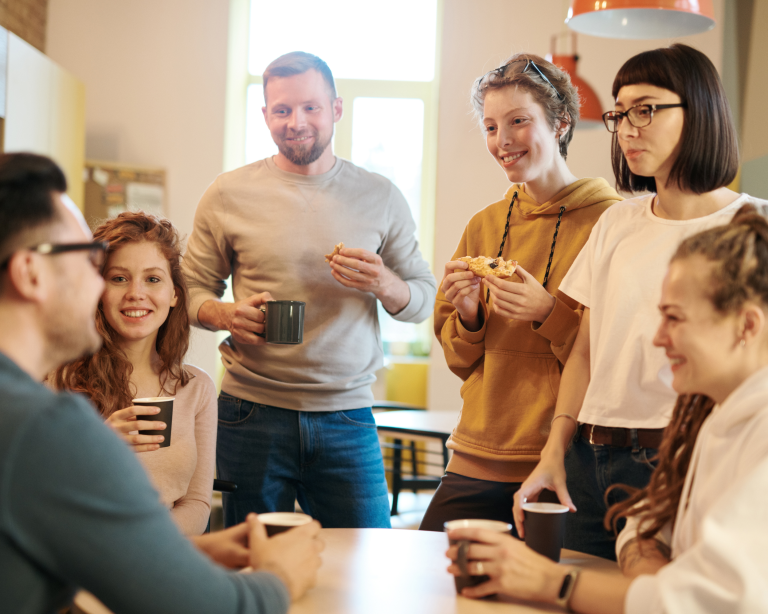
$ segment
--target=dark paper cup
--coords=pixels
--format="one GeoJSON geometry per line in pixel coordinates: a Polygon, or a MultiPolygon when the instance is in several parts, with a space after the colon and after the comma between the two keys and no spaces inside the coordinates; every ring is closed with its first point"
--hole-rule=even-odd
{"type": "MultiPolygon", "coordinates": [[[[470,575],[468,568],[467,550],[470,544],[475,542],[468,540],[453,540],[449,538],[449,544],[454,545],[458,544],[458,554],[457,563],[461,572],[460,576],[454,576],[456,590],[459,595],[464,588],[476,586],[488,581],[490,578],[486,575],[470,575]]],[[[511,534],[513,525],[499,521],[480,519],[460,519],[443,523],[445,531],[463,528],[484,529],[504,533],[511,534]]]]}
{"type": "Polygon", "coordinates": [[[303,340],[305,303],[300,301],[280,300],[282,301],[267,301],[261,309],[265,314],[265,330],[263,334],[256,334],[266,339],[267,343],[274,344],[301,344],[303,340]]]}
{"type": "Polygon", "coordinates": [[[264,513],[258,515],[259,520],[265,526],[268,537],[287,531],[292,528],[310,523],[312,521],[312,517],[302,513],[282,512],[274,512],[272,513],[264,513]]]}
{"type": "Polygon", "coordinates": [[[174,397],[150,397],[148,398],[133,399],[133,405],[138,406],[148,406],[159,407],[160,413],[153,415],[137,416],[137,420],[161,421],[167,425],[165,430],[140,430],[139,433],[143,435],[163,435],[165,439],[159,444],[160,448],[171,446],[171,439],[174,397]]]}
{"type": "Polygon", "coordinates": [[[558,503],[538,502],[528,502],[523,504],[524,518],[525,544],[530,548],[554,561],[559,563],[561,550],[564,541],[566,514],[569,512],[569,508],[558,503]]]}

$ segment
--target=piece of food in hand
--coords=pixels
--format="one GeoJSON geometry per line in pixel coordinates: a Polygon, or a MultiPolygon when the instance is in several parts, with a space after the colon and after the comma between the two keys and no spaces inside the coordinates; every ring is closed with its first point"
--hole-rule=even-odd
{"type": "MultiPolygon", "coordinates": [[[[482,256],[476,257],[471,257],[467,256],[458,258],[459,261],[467,262],[469,270],[479,277],[484,278],[490,275],[503,279],[511,277],[514,275],[517,265],[517,261],[511,260],[505,260],[501,258],[491,258],[482,256]]],[[[457,269],[456,272],[461,272],[461,269],[457,269]]]]}
{"type": "Polygon", "coordinates": [[[330,264],[331,261],[334,256],[339,254],[342,248],[343,249],[344,248],[344,244],[345,243],[341,242],[335,246],[333,252],[330,254],[326,254],[325,257],[325,261],[330,264]]]}

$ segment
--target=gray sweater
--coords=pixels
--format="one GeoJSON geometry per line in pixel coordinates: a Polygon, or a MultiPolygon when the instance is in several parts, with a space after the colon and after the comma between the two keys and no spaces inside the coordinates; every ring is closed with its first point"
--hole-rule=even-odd
{"type": "Polygon", "coordinates": [[[272,573],[235,574],[213,564],[181,534],[161,504],[135,454],[104,424],[84,398],[67,393],[56,394],[32,379],[4,355],[0,354],[0,610],[5,614],[49,614],[65,605],[79,586],[90,591],[116,614],[286,613],[290,601],[286,588],[272,573]]]}
{"type": "Polygon", "coordinates": [[[375,296],[343,286],[333,278],[324,257],[339,242],[379,254],[386,265],[408,284],[411,296],[408,305],[393,317],[404,322],[420,322],[430,316],[436,292],[436,282],[420,252],[411,213],[400,191],[388,180],[338,157],[333,168],[323,175],[307,176],[281,171],[269,158],[218,176],[205,193],[198,206],[183,268],[190,291],[190,318],[198,327],[197,312],[205,301],[221,297],[226,289],[225,281],[231,274],[235,301],[267,290],[276,300],[306,301],[304,343],[299,345],[239,345],[229,337],[220,347],[226,372],[221,388],[225,393],[257,403],[304,411],[338,411],[370,406],[373,397],[370,388],[383,357],[375,296]]]}

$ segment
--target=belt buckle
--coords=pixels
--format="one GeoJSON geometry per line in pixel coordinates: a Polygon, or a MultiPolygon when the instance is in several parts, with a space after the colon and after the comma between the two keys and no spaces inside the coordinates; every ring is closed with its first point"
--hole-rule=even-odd
{"type": "Polygon", "coordinates": [[[590,424],[589,427],[589,436],[588,441],[590,445],[595,445],[595,442],[593,441],[593,437],[595,425],[590,424]]]}

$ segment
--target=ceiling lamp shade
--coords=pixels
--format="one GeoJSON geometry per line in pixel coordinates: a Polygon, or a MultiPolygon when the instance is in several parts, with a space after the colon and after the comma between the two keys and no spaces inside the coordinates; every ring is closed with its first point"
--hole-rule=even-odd
{"type": "Polygon", "coordinates": [[[555,53],[558,35],[553,36],[551,46],[552,52],[548,54],[546,59],[551,62],[569,75],[572,83],[579,93],[580,101],[580,118],[575,128],[600,128],[604,126],[602,118],[603,110],[599,99],[593,88],[577,74],[578,55],[576,53],[576,34],[572,33],[571,39],[572,43],[572,55],[559,54],[555,53]]]}
{"type": "Polygon", "coordinates": [[[566,22],[572,30],[594,36],[610,38],[644,39],[673,38],[706,32],[715,26],[713,0],[572,0],[566,22]]]}

